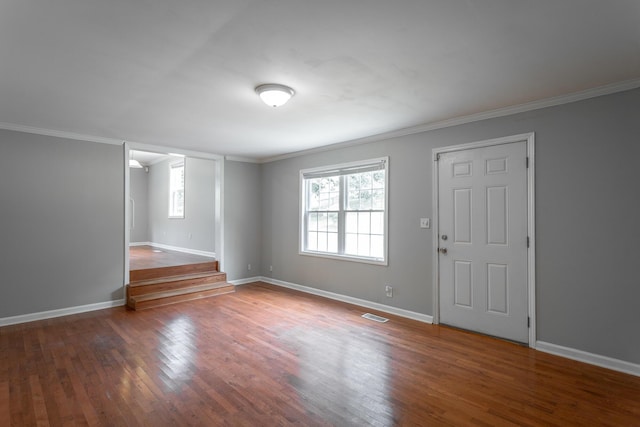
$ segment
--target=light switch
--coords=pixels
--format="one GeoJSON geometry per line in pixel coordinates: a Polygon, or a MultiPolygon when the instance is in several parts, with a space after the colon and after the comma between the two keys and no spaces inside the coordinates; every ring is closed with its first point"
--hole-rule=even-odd
{"type": "Polygon", "coordinates": [[[420,228],[426,228],[426,229],[430,228],[430,218],[420,218],[420,228]]]}

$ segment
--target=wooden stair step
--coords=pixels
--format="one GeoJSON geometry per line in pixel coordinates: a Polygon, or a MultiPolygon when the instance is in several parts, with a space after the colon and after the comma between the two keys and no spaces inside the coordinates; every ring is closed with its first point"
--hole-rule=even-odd
{"type": "Polygon", "coordinates": [[[130,281],[133,282],[158,278],[188,274],[208,272],[215,272],[219,271],[219,265],[217,260],[213,261],[173,266],[169,266],[153,268],[133,270],[130,271],[130,281]]]}
{"type": "Polygon", "coordinates": [[[141,295],[129,296],[127,304],[130,308],[137,310],[156,307],[186,301],[194,300],[234,292],[235,286],[226,282],[216,282],[218,283],[199,285],[166,291],[149,293],[141,295]]]}
{"type": "Polygon", "coordinates": [[[222,272],[208,272],[204,273],[197,273],[144,280],[132,282],[127,286],[128,295],[139,295],[151,292],[166,291],[179,288],[206,284],[210,284],[218,282],[226,282],[226,273],[222,272]]]}

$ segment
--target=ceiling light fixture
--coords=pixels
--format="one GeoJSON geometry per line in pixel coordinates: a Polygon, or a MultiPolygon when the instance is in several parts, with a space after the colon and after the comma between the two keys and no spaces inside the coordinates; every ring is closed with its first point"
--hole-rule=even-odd
{"type": "Polygon", "coordinates": [[[283,105],[296,93],[292,88],[278,84],[264,84],[256,87],[255,91],[266,104],[273,107],[278,107],[283,105]]]}

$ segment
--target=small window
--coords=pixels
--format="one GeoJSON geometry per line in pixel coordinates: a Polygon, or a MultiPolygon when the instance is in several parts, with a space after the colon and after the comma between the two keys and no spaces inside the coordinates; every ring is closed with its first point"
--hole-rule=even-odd
{"type": "Polygon", "coordinates": [[[184,160],[169,165],[169,218],[184,218],[185,212],[185,164],[184,160]]]}
{"type": "Polygon", "coordinates": [[[300,253],[305,254],[387,265],[387,217],[388,157],[364,161],[305,170],[300,171],[301,188],[300,253]]]}

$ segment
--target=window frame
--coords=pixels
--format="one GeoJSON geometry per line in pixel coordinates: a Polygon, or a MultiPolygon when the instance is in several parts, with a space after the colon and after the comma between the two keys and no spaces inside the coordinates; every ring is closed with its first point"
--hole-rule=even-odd
{"type": "Polygon", "coordinates": [[[168,219],[184,219],[186,212],[186,159],[180,159],[182,160],[174,161],[169,163],[169,179],[168,198],[168,219]],[[174,168],[182,167],[183,173],[182,191],[183,195],[183,207],[181,215],[174,215],[174,206],[172,202],[173,198],[174,190],[172,186],[172,173],[174,168]]]}
{"type": "Polygon", "coordinates": [[[388,266],[388,240],[389,228],[388,224],[389,212],[389,156],[351,162],[299,170],[299,177],[299,254],[301,255],[378,265],[388,266]],[[308,250],[307,241],[308,213],[314,211],[308,210],[310,195],[311,193],[308,188],[308,180],[314,179],[311,175],[336,176],[340,176],[338,220],[338,253],[308,250]],[[382,212],[384,217],[383,222],[383,258],[345,254],[346,228],[346,216],[347,212],[382,212]],[[382,211],[378,209],[358,210],[350,210],[345,207],[348,192],[346,180],[341,177],[349,176],[348,170],[353,169],[356,174],[360,168],[365,173],[367,168],[372,168],[377,165],[383,165],[379,168],[385,171],[384,182],[384,207],[382,211]]]}

